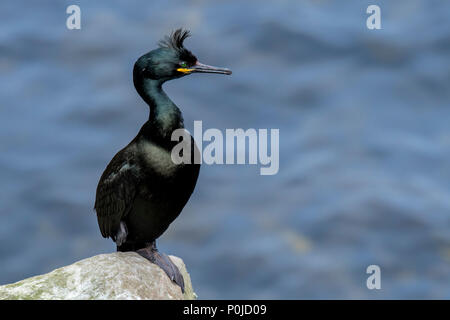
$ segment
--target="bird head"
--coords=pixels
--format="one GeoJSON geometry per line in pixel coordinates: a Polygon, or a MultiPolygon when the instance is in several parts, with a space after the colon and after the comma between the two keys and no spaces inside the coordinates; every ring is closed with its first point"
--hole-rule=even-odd
{"type": "Polygon", "coordinates": [[[134,75],[135,77],[166,81],[172,79],[179,78],[192,73],[209,73],[226,74],[228,75],[232,73],[229,69],[210,66],[200,63],[194,54],[184,47],[183,42],[190,34],[188,30],[178,29],[169,36],[164,37],[159,43],[159,48],[151,51],[138,59],[135,64],[134,69],[134,75]]]}

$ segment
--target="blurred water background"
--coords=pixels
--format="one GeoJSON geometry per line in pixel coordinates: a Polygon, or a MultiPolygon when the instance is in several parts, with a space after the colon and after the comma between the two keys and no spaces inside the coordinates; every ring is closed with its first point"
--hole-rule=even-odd
{"type": "Polygon", "coordinates": [[[276,176],[259,176],[259,166],[203,166],[195,192],[179,218],[159,240],[160,250],[184,258],[199,298],[287,298],[450,298],[450,18],[450,2],[434,0],[360,1],[258,1],[33,1],[1,0],[0,11],[0,284],[11,283],[97,254],[115,251],[112,241],[101,238],[93,208],[96,186],[100,175],[113,155],[133,138],[148,117],[148,109],[132,87],[132,65],[140,55],[154,48],[159,38],[180,26],[191,29],[193,36],[185,43],[204,63],[232,68],[233,76],[194,75],[165,84],[166,91],[183,111],[187,128],[192,129],[194,120],[203,120],[203,128],[280,128],[280,170],[276,176]],[[377,3],[382,9],[382,31],[366,29],[366,7],[377,3]],[[366,289],[366,267],[372,264],[382,267],[382,290],[366,289]],[[72,3],[81,6],[82,30],[66,29],[66,7],[72,3]]]}

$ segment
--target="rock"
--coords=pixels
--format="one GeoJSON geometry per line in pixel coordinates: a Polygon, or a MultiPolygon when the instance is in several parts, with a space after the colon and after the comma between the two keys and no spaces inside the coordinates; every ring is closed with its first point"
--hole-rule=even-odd
{"type": "Polygon", "coordinates": [[[69,299],[193,299],[197,297],[193,290],[190,277],[182,260],[177,257],[169,256],[178,267],[184,278],[185,284],[185,292],[183,296],[179,286],[172,282],[162,269],[134,252],[116,252],[109,254],[102,254],[79,261],[71,265],[57,269],[49,273],[33,277],[11,284],[0,286],[0,299],[48,299],[52,300],[69,299]]]}

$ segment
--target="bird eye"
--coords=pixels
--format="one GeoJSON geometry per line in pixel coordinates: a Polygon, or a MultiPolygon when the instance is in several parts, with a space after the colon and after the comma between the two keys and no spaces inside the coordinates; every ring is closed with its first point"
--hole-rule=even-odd
{"type": "Polygon", "coordinates": [[[187,63],[185,62],[181,62],[180,65],[181,67],[186,68],[187,67],[187,63]]]}

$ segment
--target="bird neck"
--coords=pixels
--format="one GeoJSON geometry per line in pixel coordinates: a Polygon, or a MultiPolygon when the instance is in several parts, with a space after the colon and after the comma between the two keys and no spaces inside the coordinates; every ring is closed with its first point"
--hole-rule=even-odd
{"type": "Polygon", "coordinates": [[[180,128],[184,128],[183,118],[180,109],[176,106],[162,89],[163,80],[143,79],[140,81],[135,81],[135,86],[138,93],[149,106],[150,110],[149,120],[146,123],[141,130],[144,135],[153,140],[171,141],[171,136],[173,131],[180,128]]]}

